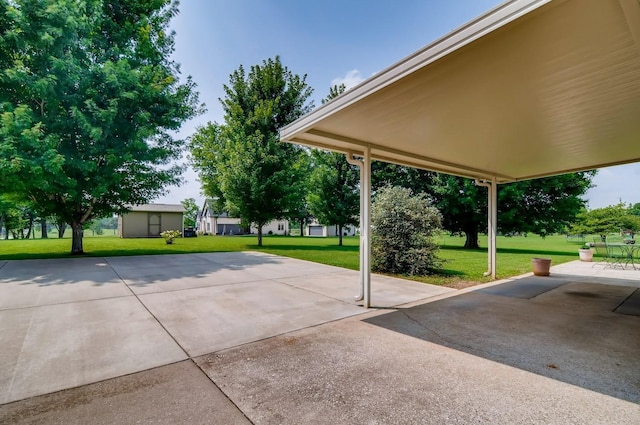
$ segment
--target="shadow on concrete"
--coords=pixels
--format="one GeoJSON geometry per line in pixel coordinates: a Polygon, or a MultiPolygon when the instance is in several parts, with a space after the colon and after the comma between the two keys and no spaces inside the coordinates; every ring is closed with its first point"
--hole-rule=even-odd
{"type": "Polygon", "coordinates": [[[579,281],[577,276],[563,278],[547,278],[529,277],[433,302],[365,319],[368,323],[423,340],[627,401],[640,403],[640,316],[623,314],[614,311],[638,290],[632,286],[620,286],[579,281]]]}
{"type": "Polygon", "coordinates": [[[232,252],[228,253],[176,254],[114,257],[107,258],[93,257],[7,261],[0,270],[0,285],[14,283],[21,285],[51,286],[56,285],[65,285],[90,282],[92,286],[101,286],[123,281],[132,286],[143,286],[161,282],[187,278],[198,279],[207,279],[217,272],[246,270],[254,266],[271,264],[281,266],[286,264],[286,258],[277,256],[255,253],[232,252]]]}

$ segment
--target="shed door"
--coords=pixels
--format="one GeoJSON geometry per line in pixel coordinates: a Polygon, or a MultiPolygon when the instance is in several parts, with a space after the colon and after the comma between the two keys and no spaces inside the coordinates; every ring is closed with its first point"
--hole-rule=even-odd
{"type": "Polygon", "coordinates": [[[308,228],[310,237],[311,236],[323,236],[323,226],[309,226],[308,228]]]}
{"type": "Polygon", "coordinates": [[[148,213],[148,235],[151,237],[159,237],[161,230],[161,218],[160,214],[154,213],[148,213]]]}

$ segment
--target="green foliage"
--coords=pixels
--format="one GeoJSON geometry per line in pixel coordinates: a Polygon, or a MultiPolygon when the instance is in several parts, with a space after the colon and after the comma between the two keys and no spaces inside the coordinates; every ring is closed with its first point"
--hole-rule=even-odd
{"type": "Polygon", "coordinates": [[[339,85],[335,85],[331,86],[329,92],[328,96],[324,99],[321,100],[321,103],[324,104],[337,97],[346,91],[346,87],[344,83],[339,85]]]}
{"type": "MultiPolygon", "coordinates": [[[[347,162],[344,154],[314,150],[312,154],[314,166],[312,170],[307,198],[311,212],[322,225],[337,225],[340,236],[345,225],[357,225],[359,221],[360,198],[359,193],[359,173],[357,168],[347,162]]],[[[339,244],[342,245],[342,237],[339,237],[339,244]]]]}
{"type": "MultiPolygon", "coordinates": [[[[516,182],[498,186],[498,230],[503,234],[522,233],[534,233],[544,236],[552,233],[564,231],[575,219],[576,215],[585,205],[584,195],[590,187],[595,171],[561,175],[539,179],[516,182]]],[[[443,226],[448,232],[466,235],[465,248],[478,248],[478,233],[487,230],[487,189],[476,186],[473,180],[442,174],[393,165],[374,163],[373,184],[374,189],[389,184],[410,188],[416,192],[423,191],[429,195],[443,216],[443,226]]]]}
{"type": "Polygon", "coordinates": [[[199,207],[198,207],[194,198],[188,198],[180,202],[185,209],[184,218],[184,227],[195,227],[197,215],[199,211],[199,207]]]}
{"type": "Polygon", "coordinates": [[[5,228],[4,237],[8,239],[10,234],[13,239],[28,239],[33,235],[34,229],[34,223],[37,218],[33,203],[11,194],[0,194],[0,238],[2,235],[2,228],[5,228]]]}
{"type": "Polygon", "coordinates": [[[163,237],[165,241],[167,244],[171,244],[174,240],[174,239],[180,237],[182,233],[178,230],[167,230],[160,233],[161,237],[163,237]]]}
{"type": "Polygon", "coordinates": [[[427,275],[442,264],[437,257],[438,246],[433,238],[441,229],[441,216],[435,207],[431,206],[428,197],[423,193],[414,196],[410,189],[398,187],[384,187],[377,191],[372,207],[371,217],[372,229],[372,270],[390,273],[412,275],[427,275]]]}
{"type": "Polygon", "coordinates": [[[311,106],[305,104],[312,91],[306,84],[306,78],[294,74],[281,64],[280,58],[264,60],[262,65],[253,65],[248,75],[242,66],[231,74],[229,84],[224,86],[226,96],[221,101],[225,114],[225,125],[211,124],[199,129],[190,141],[191,158],[194,168],[198,171],[206,196],[225,199],[228,213],[241,217],[243,221],[255,224],[258,228],[258,245],[262,245],[262,226],[274,219],[284,218],[300,208],[301,196],[299,186],[304,185],[303,150],[296,146],[279,142],[278,130],[310,110],[311,106]]]}
{"type": "Polygon", "coordinates": [[[567,174],[500,185],[498,193],[498,230],[507,234],[516,232],[527,233],[535,233],[543,237],[553,233],[562,233],[575,220],[576,216],[584,207],[586,202],[583,197],[586,192],[591,186],[595,171],[584,172],[567,174]]]}
{"type": "Polygon", "coordinates": [[[604,238],[611,233],[619,233],[623,231],[630,231],[633,233],[640,231],[640,216],[636,215],[634,206],[627,207],[622,203],[619,204],[591,210],[584,210],[577,215],[576,222],[571,227],[570,233],[591,234],[597,234],[604,238]]]}
{"type": "Polygon", "coordinates": [[[179,182],[182,167],[171,163],[181,156],[183,141],[172,138],[181,123],[199,113],[194,83],[189,79],[180,85],[178,65],[169,59],[174,47],[173,35],[168,28],[170,19],[177,13],[177,2],[169,0],[112,2],[104,0],[81,2],[73,0],[4,0],[0,31],[0,152],[0,192],[13,192],[31,200],[44,216],[55,216],[73,227],[72,253],[82,253],[82,229],[85,222],[126,210],[127,205],[145,203],[163,193],[165,186],[179,182]]]}

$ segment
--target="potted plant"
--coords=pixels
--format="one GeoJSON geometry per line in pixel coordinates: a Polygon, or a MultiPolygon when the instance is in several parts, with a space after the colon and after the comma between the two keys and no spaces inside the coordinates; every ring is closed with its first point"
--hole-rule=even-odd
{"type": "Polygon", "coordinates": [[[587,262],[592,262],[594,252],[591,248],[591,247],[587,242],[584,247],[579,249],[579,255],[580,261],[587,262]]]}
{"type": "Polygon", "coordinates": [[[177,230],[166,230],[168,231],[164,231],[160,234],[165,240],[166,244],[172,244],[174,239],[180,236],[181,232],[177,230]]]}
{"type": "Polygon", "coordinates": [[[532,263],[533,271],[534,275],[539,276],[549,276],[550,274],[551,259],[547,258],[532,258],[532,263]]]}

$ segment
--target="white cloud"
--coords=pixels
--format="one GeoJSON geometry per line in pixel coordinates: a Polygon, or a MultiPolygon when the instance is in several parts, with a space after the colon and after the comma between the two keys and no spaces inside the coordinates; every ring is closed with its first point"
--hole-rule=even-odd
{"type": "Polygon", "coordinates": [[[359,70],[355,69],[347,72],[345,75],[346,76],[334,78],[331,82],[331,87],[337,85],[344,84],[347,90],[365,80],[364,78],[359,70]]]}
{"type": "Polygon", "coordinates": [[[627,204],[634,204],[640,202],[640,192],[636,183],[640,178],[640,163],[634,163],[600,169],[593,180],[594,187],[587,191],[586,198],[588,200],[590,209],[598,208],[602,208],[606,206],[618,204],[620,202],[627,204]]]}

